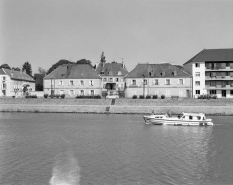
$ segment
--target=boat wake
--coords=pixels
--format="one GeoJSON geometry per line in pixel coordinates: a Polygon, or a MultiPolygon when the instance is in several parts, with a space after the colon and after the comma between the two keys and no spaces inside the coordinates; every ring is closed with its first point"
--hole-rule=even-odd
{"type": "Polygon", "coordinates": [[[79,185],[80,179],[80,168],[78,164],[78,160],[75,158],[74,154],[70,151],[65,151],[67,152],[62,152],[56,157],[55,164],[52,171],[52,176],[49,182],[50,185],[79,185]]]}

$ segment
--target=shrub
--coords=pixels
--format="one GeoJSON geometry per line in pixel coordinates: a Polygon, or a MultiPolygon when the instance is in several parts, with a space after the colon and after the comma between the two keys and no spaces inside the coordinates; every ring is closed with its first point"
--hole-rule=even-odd
{"type": "Polygon", "coordinates": [[[158,98],[158,95],[152,95],[154,96],[151,98],[156,99],[158,98]]]}
{"type": "Polygon", "coordinates": [[[145,96],[141,95],[140,94],[139,99],[144,99],[144,97],[145,96]]]}
{"type": "Polygon", "coordinates": [[[199,99],[209,99],[207,100],[212,99],[217,99],[217,95],[203,94],[204,95],[200,95],[196,98],[199,99]]]}
{"type": "Polygon", "coordinates": [[[76,98],[79,99],[101,99],[101,96],[99,95],[86,95],[88,96],[81,95],[77,95],[76,98]]]}
{"type": "Polygon", "coordinates": [[[15,98],[15,96],[12,96],[12,98],[15,98]]]}
{"type": "Polygon", "coordinates": [[[61,94],[60,96],[63,100],[65,98],[65,94],[61,94]]]}
{"type": "Polygon", "coordinates": [[[60,96],[61,95],[58,94],[54,95],[56,98],[59,98],[60,96]]]}
{"type": "Polygon", "coordinates": [[[133,99],[137,99],[137,95],[133,95],[132,97],[133,99]]]}
{"type": "Polygon", "coordinates": [[[25,98],[37,98],[37,95],[26,95],[25,98]]]}
{"type": "Polygon", "coordinates": [[[44,98],[47,98],[48,96],[48,94],[44,94],[44,98]]]}
{"type": "Polygon", "coordinates": [[[152,96],[148,95],[147,94],[146,99],[151,99],[151,97],[152,96]]]}
{"type": "Polygon", "coordinates": [[[161,99],[165,99],[165,95],[162,94],[161,97],[161,99]]]}

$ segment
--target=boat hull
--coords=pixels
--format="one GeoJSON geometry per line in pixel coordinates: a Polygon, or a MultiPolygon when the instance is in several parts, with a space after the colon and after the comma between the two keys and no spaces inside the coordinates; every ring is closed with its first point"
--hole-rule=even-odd
{"type": "Polygon", "coordinates": [[[214,124],[210,121],[188,121],[176,119],[154,119],[150,121],[153,123],[151,124],[156,125],[167,125],[182,126],[211,126],[214,124]]]}

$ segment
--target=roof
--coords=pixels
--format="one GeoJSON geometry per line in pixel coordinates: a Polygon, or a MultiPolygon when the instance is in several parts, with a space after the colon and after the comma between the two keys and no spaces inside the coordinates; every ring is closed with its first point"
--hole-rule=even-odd
{"type": "Polygon", "coordinates": [[[183,70],[172,65],[168,63],[164,63],[160,64],[139,64],[125,77],[128,78],[141,78],[146,77],[147,79],[149,75],[149,78],[155,78],[160,77],[164,78],[169,77],[191,77],[191,75],[183,70]],[[162,73],[165,72],[164,76],[162,76],[162,73]],[[174,75],[175,73],[176,70],[176,75],[174,75]]]}
{"type": "Polygon", "coordinates": [[[5,74],[5,73],[1,68],[0,70],[0,74],[5,74]]]}
{"type": "Polygon", "coordinates": [[[98,74],[100,74],[102,76],[124,76],[128,74],[128,72],[125,68],[123,63],[111,62],[113,63],[104,63],[104,66],[101,62],[98,66],[96,70],[98,74]],[[119,70],[121,73],[121,75],[118,74],[119,70]],[[109,74],[109,72],[112,72],[112,74],[109,74]]]}
{"type": "Polygon", "coordinates": [[[229,61],[233,61],[233,48],[230,48],[226,49],[205,49],[200,52],[185,63],[183,65],[194,62],[204,62],[208,61],[215,62],[229,61]]]}
{"type": "MultiPolygon", "coordinates": [[[[16,71],[8,69],[2,68],[2,70],[4,73],[5,74],[11,77],[11,79],[22,80],[26,81],[35,82],[33,78],[27,74],[24,73],[20,71],[16,71]]],[[[1,72],[0,72],[1,75],[3,73],[1,72]]]]}
{"type": "Polygon", "coordinates": [[[101,79],[100,77],[93,68],[90,64],[63,64],[44,77],[44,79],[101,79]]]}

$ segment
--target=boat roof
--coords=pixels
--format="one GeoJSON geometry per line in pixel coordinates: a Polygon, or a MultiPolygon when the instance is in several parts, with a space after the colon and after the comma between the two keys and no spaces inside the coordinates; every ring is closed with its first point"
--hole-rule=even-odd
{"type": "Polygon", "coordinates": [[[205,116],[205,114],[203,113],[183,113],[183,115],[197,116],[205,116]]]}

